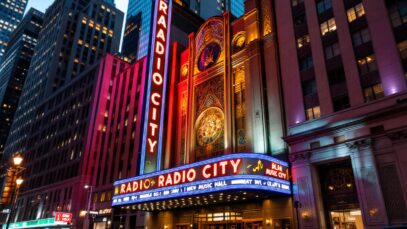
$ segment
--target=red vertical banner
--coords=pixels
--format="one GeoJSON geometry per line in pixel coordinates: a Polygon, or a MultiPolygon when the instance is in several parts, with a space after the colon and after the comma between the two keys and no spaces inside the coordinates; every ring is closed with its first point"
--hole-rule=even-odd
{"type": "Polygon", "coordinates": [[[168,60],[172,6],[172,0],[155,0],[154,17],[152,23],[153,27],[151,36],[150,61],[149,78],[148,78],[145,115],[145,119],[141,155],[141,159],[140,174],[155,172],[161,168],[163,141],[164,113],[165,107],[168,64],[168,60]]]}

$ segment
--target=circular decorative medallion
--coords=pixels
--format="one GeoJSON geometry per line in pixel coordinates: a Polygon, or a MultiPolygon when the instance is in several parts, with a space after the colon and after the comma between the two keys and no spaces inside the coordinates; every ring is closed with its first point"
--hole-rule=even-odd
{"type": "Polygon", "coordinates": [[[221,53],[222,49],[219,44],[215,42],[211,42],[203,49],[199,56],[198,63],[198,69],[201,71],[203,71],[209,68],[215,64],[219,58],[221,53]]]}
{"type": "Polygon", "coordinates": [[[202,112],[199,116],[196,122],[196,131],[197,141],[200,146],[204,146],[212,143],[216,141],[220,137],[224,127],[224,115],[221,109],[215,107],[211,107],[202,112]]]}

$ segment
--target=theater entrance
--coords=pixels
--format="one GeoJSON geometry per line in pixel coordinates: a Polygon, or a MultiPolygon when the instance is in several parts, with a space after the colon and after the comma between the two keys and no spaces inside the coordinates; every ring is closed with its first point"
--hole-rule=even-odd
{"type": "Polygon", "coordinates": [[[243,229],[263,229],[263,222],[261,221],[257,221],[259,222],[242,222],[230,223],[226,222],[212,223],[206,223],[202,225],[199,229],[243,229]]]}
{"type": "Polygon", "coordinates": [[[212,213],[194,214],[194,228],[203,229],[263,229],[263,223],[261,219],[253,221],[247,221],[242,218],[243,212],[218,212],[216,213],[212,213]]]}
{"type": "Polygon", "coordinates": [[[222,223],[205,224],[200,228],[205,229],[243,229],[242,227],[242,223],[224,223],[220,222],[222,223]]]}
{"type": "Polygon", "coordinates": [[[324,202],[325,214],[328,228],[335,229],[364,229],[362,215],[360,210],[354,176],[352,166],[350,160],[345,160],[343,161],[335,162],[319,166],[319,174],[321,181],[321,189],[324,202]]]}

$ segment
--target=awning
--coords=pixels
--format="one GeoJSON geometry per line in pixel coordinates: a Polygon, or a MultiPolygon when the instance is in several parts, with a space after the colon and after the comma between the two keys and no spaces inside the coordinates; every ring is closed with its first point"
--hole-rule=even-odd
{"type": "Polygon", "coordinates": [[[264,154],[252,153],[237,153],[218,157],[169,169],[127,179],[117,181],[114,183],[115,189],[115,194],[113,198],[112,206],[131,206],[143,210],[156,210],[170,208],[169,206],[187,206],[205,204],[214,200],[221,202],[229,200],[235,200],[236,196],[241,199],[246,198],[242,193],[245,193],[252,198],[258,196],[264,197],[278,195],[287,195],[291,194],[291,187],[288,163],[264,154]]]}

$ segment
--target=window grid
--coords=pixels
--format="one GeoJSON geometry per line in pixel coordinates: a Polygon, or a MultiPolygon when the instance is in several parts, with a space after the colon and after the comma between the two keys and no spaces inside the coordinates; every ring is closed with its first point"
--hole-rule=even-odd
{"type": "Polygon", "coordinates": [[[363,17],[365,15],[365,11],[362,3],[360,3],[347,10],[347,14],[348,22],[350,23],[354,21],[359,18],[363,17]]]}
{"type": "Polygon", "coordinates": [[[336,23],[334,18],[332,18],[326,21],[321,23],[320,26],[322,36],[324,36],[334,31],[336,31],[336,23]]]}

